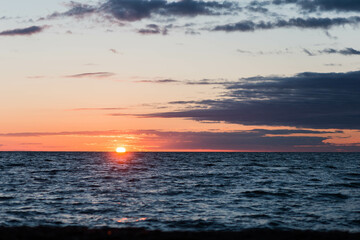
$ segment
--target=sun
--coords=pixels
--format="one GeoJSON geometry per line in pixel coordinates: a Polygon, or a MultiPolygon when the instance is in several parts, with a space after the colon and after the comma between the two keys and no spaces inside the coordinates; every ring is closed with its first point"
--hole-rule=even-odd
{"type": "Polygon", "coordinates": [[[125,153],[126,151],[127,150],[123,147],[117,147],[116,150],[117,153],[125,153]]]}

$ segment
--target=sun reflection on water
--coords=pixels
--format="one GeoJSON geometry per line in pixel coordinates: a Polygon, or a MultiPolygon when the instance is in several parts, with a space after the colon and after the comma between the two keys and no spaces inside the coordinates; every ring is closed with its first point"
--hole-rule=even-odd
{"type": "Polygon", "coordinates": [[[118,223],[122,223],[135,222],[144,221],[148,219],[146,217],[138,218],[132,218],[122,217],[124,218],[119,218],[121,219],[117,220],[118,223]]]}
{"type": "Polygon", "coordinates": [[[109,152],[108,155],[109,160],[114,163],[121,164],[127,164],[131,162],[131,161],[134,157],[134,153],[130,152],[121,153],[115,152],[109,152]]]}

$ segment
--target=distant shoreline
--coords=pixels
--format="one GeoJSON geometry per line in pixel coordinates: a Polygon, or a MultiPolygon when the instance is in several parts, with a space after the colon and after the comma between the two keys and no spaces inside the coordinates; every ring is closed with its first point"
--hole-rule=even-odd
{"type": "Polygon", "coordinates": [[[98,240],[103,239],[130,239],[135,240],[139,239],[148,240],[152,239],[156,240],[167,239],[190,239],[188,240],[202,239],[206,240],[219,239],[223,240],[230,239],[255,240],[259,239],[278,240],[287,239],[298,240],[302,239],[311,240],[356,240],[360,239],[360,232],[330,231],[296,230],[259,229],[248,229],[240,231],[173,231],[169,232],[153,230],[148,230],[140,228],[101,228],[93,229],[85,227],[74,227],[76,226],[62,227],[41,226],[37,227],[0,227],[0,240],[11,239],[15,240],[36,239],[42,240],[49,239],[55,240],[60,239],[98,240]]]}

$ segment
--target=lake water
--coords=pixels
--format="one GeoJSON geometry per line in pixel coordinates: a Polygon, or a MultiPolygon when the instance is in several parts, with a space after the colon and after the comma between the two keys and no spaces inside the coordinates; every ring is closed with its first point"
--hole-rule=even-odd
{"type": "Polygon", "coordinates": [[[360,153],[135,153],[117,154],[113,153],[35,152],[0,152],[0,226],[29,226],[48,225],[65,226],[72,225],[94,227],[144,227],[148,229],[173,230],[241,230],[247,228],[269,228],[360,231],[360,153]]]}

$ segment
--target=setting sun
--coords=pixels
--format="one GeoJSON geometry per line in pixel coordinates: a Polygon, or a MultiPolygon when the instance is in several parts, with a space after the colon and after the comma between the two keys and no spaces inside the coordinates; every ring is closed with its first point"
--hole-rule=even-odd
{"type": "Polygon", "coordinates": [[[116,147],[116,152],[119,153],[125,153],[126,151],[127,150],[123,147],[118,147],[117,149],[116,147]]]}

